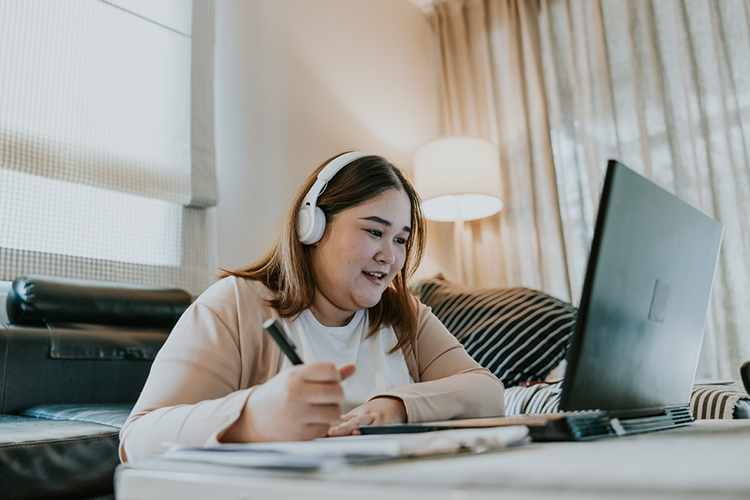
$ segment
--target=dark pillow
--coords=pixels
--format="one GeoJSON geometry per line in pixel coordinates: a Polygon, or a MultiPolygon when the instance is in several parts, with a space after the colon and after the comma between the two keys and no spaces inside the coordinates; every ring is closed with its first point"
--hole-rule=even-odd
{"type": "Polygon", "coordinates": [[[452,284],[441,278],[420,281],[415,288],[416,295],[424,304],[432,307],[432,311],[447,328],[465,347],[468,353],[479,363],[494,373],[506,387],[512,387],[527,381],[543,381],[565,356],[574,328],[577,310],[574,306],[541,292],[522,287],[506,288],[478,288],[452,284]]]}

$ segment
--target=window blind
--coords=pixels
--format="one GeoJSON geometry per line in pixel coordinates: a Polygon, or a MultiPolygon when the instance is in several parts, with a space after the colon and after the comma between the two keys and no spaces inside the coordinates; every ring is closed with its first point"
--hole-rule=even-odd
{"type": "Polygon", "coordinates": [[[205,235],[205,209],[217,203],[213,139],[212,67],[214,5],[210,0],[110,0],[5,0],[0,3],[0,279],[13,279],[21,274],[34,273],[180,287],[198,295],[209,283],[205,235]]]}

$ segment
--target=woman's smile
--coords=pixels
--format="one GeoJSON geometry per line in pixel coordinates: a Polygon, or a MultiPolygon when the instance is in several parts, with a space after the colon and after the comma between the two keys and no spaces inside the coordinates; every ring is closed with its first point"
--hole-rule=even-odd
{"type": "Polygon", "coordinates": [[[388,274],[383,272],[373,272],[363,271],[363,274],[374,283],[379,285],[383,283],[383,279],[388,276],[388,274]]]}

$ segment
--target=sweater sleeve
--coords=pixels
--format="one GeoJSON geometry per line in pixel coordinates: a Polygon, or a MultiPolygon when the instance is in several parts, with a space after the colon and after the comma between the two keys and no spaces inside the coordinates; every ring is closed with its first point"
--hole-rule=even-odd
{"type": "Polygon", "coordinates": [[[247,292],[248,286],[235,279],[225,279],[214,285],[186,310],[155,359],[143,390],[133,410],[121,431],[120,458],[124,461],[138,459],[162,453],[169,444],[209,445],[218,443],[221,433],[239,419],[254,385],[267,381],[275,372],[275,364],[268,361],[274,357],[273,347],[264,342],[259,327],[271,308],[265,308],[261,297],[247,292]]]}
{"type": "Polygon", "coordinates": [[[482,367],[468,355],[464,348],[436,317],[428,307],[418,302],[419,312],[419,328],[416,343],[411,354],[416,361],[417,376],[416,383],[397,387],[374,397],[387,396],[396,397],[404,402],[409,422],[420,422],[462,418],[472,418],[502,416],[504,412],[504,389],[502,383],[488,370],[482,367]]]}

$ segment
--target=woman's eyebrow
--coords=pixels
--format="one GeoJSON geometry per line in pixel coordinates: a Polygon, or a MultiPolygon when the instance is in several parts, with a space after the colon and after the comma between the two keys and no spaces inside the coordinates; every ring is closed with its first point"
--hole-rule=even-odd
{"type": "MultiPolygon", "coordinates": [[[[366,217],[360,218],[360,220],[367,220],[383,225],[387,227],[391,227],[393,223],[380,217],[372,216],[366,217]]],[[[407,226],[402,227],[402,231],[406,232],[411,233],[411,227],[407,226]]]]}

